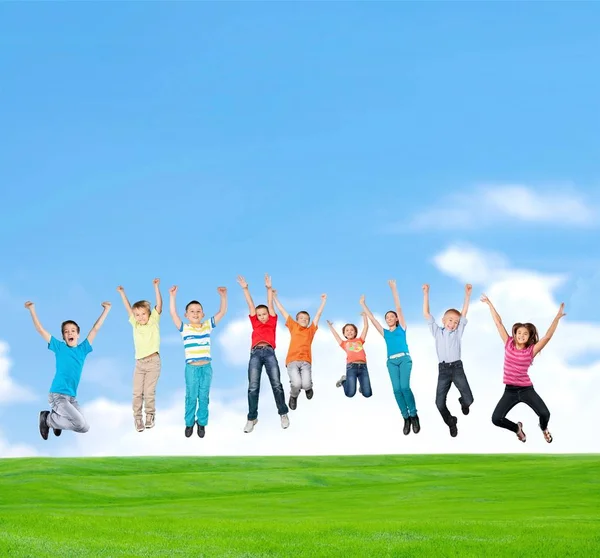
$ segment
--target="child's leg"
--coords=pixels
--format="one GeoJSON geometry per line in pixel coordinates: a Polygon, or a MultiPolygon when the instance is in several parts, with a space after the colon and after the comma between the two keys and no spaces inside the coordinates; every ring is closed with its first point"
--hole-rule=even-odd
{"type": "Polygon", "coordinates": [[[469,408],[472,404],[474,400],[462,363],[453,369],[453,382],[460,394],[460,403],[463,408],[469,408]]]}
{"type": "Polygon", "coordinates": [[[146,372],[144,378],[144,385],[143,390],[145,411],[146,415],[155,415],[155,396],[157,383],[161,372],[161,362],[160,355],[156,355],[149,358],[145,363],[146,372]]]}
{"type": "Polygon", "coordinates": [[[414,418],[417,414],[416,405],[414,395],[410,387],[410,380],[412,369],[412,360],[410,356],[404,356],[399,358],[400,362],[399,364],[400,372],[400,388],[408,409],[409,416],[414,418]]]}
{"type": "Polygon", "coordinates": [[[212,378],[213,371],[210,363],[199,367],[198,374],[199,379],[198,384],[198,404],[197,421],[200,426],[207,426],[209,414],[208,408],[209,404],[209,394],[212,378]]]}
{"type": "Polygon", "coordinates": [[[493,412],[492,419],[493,424],[496,426],[507,429],[515,433],[519,432],[519,426],[515,423],[507,419],[506,416],[510,411],[519,401],[517,391],[505,387],[505,391],[493,412]]]}
{"type": "Polygon", "coordinates": [[[440,363],[439,366],[438,379],[436,391],[436,405],[445,423],[450,427],[453,423],[453,418],[446,404],[448,393],[452,384],[452,370],[448,367],[444,366],[444,363],[440,363]]]}
{"type": "Polygon", "coordinates": [[[393,389],[394,396],[403,418],[409,419],[408,406],[401,388],[400,375],[400,358],[387,359],[387,366],[393,389]]]}
{"type": "Polygon", "coordinates": [[[279,415],[286,415],[289,410],[285,400],[285,394],[280,379],[280,371],[275,353],[272,348],[265,349],[265,355],[264,360],[266,373],[270,381],[274,397],[277,407],[279,415]]]}
{"type": "Polygon", "coordinates": [[[527,404],[539,417],[539,424],[542,431],[548,430],[547,429],[550,417],[550,413],[546,405],[537,392],[532,387],[521,392],[520,393],[520,401],[527,404]]]}
{"type": "Polygon", "coordinates": [[[64,430],[71,430],[80,433],[84,433],[89,430],[89,426],[81,411],[79,406],[74,397],[56,393],[50,393],[48,399],[52,409],[47,418],[47,425],[53,429],[64,430]]]}
{"type": "Polygon", "coordinates": [[[185,397],[185,423],[186,427],[190,427],[194,426],[198,393],[198,378],[197,369],[198,367],[190,364],[186,364],[185,373],[186,392],[185,397]]]}
{"type": "Polygon", "coordinates": [[[301,369],[301,363],[298,361],[293,361],[288,364],[287,369],[288,374],[290,379],[290,397],[297,398],[300,392],[302,386],[301,369]]]}
{"type": "Polygon", "coordinates": [[[247,417],[249,421],[257,419],[260,385],[260,380],[263,363],[262,348],[251,349],[251,353],[248,368],[248,401],[249,411],[247,417]]]}
{"type": "Polygon", "coordinates": [[[134,418],[141,421],[143,415],[142,411],[143,407],[145,372],[142,360],[136,360],[133,377],[133,403],[132,403],[134,418]]]}
{"type": "Polygon", "coordinates": [[[366,364],[359,364],[357,379],[359,383],[363,397],[368,398],[372,396],[372,390],[369,377],[368,368],[366,364]]]}
{"type": "Polygon", "coordinates": [[[303,360],[300,364],[301,388],[306,391],[312,389],[313,385],[312,378],[312,367],[311,363],[304,361],[303,360]]]}
{"type": "Polygon", "coordinates": [[[348,397],[352,397],[356,394],[357,382],[357,375],[358,369],[357,365],[353,364],[347,364],[346,369],[346,379],[342,383],[345,395],[348,397]]]}

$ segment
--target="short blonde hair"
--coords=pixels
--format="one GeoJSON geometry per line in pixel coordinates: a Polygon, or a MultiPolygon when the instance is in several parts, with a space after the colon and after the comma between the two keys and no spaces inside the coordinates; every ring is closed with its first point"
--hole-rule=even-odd
{"type": "Polygon", "coordinates": [[[133,304],[132,306],[132,310],[141,309],[143,309],[147,311],[150,316],[151,312],[151,305],[149,301],[143,300],[142,301],[138,301],[133,304]]]}

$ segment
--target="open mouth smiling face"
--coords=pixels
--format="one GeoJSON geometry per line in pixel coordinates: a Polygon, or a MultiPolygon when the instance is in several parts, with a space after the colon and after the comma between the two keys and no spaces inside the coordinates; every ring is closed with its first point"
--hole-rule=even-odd
{"type": "Polygon", "coordinates": [[[64,328],[63,333],[63,338],[67,345],[74,348],[77,344],[78,338],[79,335],[75,326],[69,324],[64,328]]]}

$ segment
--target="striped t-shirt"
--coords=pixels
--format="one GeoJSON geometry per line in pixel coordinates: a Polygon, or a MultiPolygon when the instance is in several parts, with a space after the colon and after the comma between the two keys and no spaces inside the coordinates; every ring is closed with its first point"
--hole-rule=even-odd
{"type": "Polygon", "coordinates": [[[211,361],[210,350],[211,343],[210,338],[212,329],[217,326],[213,316],[209,319],[198,325],[187,323],[182,323],[180,330],[184,345],[186,363],[203,360],[211,361]]]}
{"type": "Polygon", "coordinates": [[[524,349],[517,349],[515,345],[513,337],[509,337],[505,345],[504,373],[503,384],[524,387],[533,385],[528,373],[529,368],[533,361],[534,344],[524,349]]]}

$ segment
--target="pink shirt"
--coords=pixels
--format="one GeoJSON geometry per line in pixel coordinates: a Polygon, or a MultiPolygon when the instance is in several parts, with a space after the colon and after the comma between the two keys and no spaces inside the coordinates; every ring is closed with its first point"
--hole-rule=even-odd
{"type": "Polygon", "coordinates": [[[521,350],[516,348],[513,337],[509,337],[505,345],[504,373],[503,382],[504,384],[524,387],[533,385],[528,373],[529,368],[533,361],[533,356],[534,346],[533,344],[527,348],[521,350]]]}

